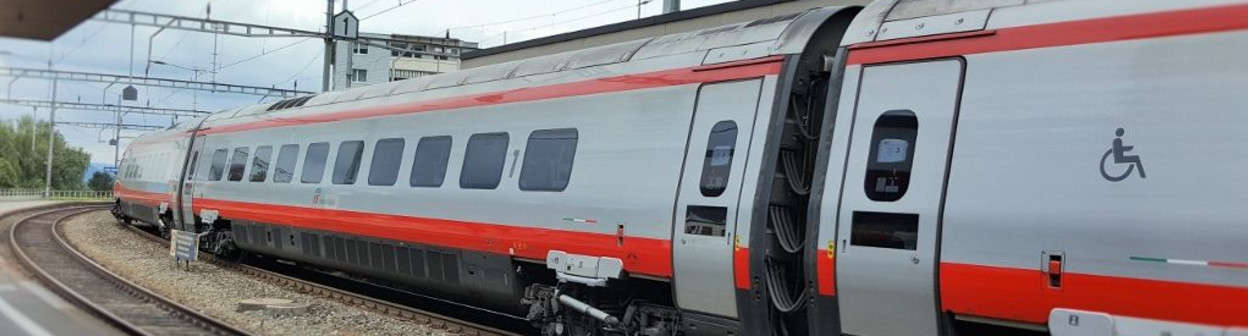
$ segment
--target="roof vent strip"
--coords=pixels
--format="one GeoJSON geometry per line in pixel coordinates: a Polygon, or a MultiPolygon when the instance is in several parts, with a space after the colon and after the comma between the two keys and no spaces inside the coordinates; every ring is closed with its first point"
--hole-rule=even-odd
{"type": "Polygon", "coordinates": [[[317,95],[311,95],[307,96],[282,100],[276,103],[275,103],[264,111],[277,111],[302,106],[308,101],[317,95]]]}

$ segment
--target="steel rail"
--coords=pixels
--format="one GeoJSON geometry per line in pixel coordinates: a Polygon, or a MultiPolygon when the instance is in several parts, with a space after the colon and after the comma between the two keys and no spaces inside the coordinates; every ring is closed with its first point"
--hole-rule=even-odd
{"type": "Polygon", "coordinates": [[[160,335],[175,331],[179,333],[214,335],[252,335],[250,333],[204,314],[148,290],[113,273],[74,249],[62,236],[59,226],[68,218],[88,212],[107,209],[105,206],[80,206],[42,211],[22,218],[9,229],[10,246],[21,263],[52,290],[73,303],[127,333],[138,335],[160,335]],[[48,221],[43,227],[31,227],[37,221],[48,221]],[[153,310],[164,312],[164,316],[149,314],[153,310]],[[136,315],[136,310],[149,313],[136,315]],[[105,295],[119,292],[125,295],[105,295]],[[85,289],[97,290],[88,294],[85,289]]]}

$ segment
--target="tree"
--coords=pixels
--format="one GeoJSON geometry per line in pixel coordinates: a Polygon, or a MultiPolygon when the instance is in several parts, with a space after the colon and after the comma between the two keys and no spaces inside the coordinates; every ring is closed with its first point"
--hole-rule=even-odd
{"type": "Polygon", "coordinates": [[[108,191],[112,189],[114,181],[113,177],[109,174],[105,172],[101,171],[96,171],[92,176],[88,182],[88,185],[91,190],[98,191],[108,191]]]}
{"type": "MultiPolygon", "coordinates": [[[[25,116],[18,120],[0,121],[0,188],[43,188],[45,183],[45,170],[49,133],[53,131],[47,122],[37,121],[30,117],[25,116]]],[[[64,190],[80,190],[86,187],[81,178],[90,160],[90,155],[79,148],[68,147],[64,137],[57,133],[53,133],[52,146],[54,153],[52,188],[64,190]]]]}

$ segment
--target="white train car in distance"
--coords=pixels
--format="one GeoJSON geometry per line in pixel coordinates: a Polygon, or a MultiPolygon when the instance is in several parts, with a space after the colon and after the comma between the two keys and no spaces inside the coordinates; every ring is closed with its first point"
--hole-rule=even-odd
{"type": "Polygon", "coordinates": [[[1240,0],[881,0],[864,7],[815,8],[806,12],[226,111],[136,140],[127,151],[116,190],[118,217],[207,234],[203,246],[216,254],[253,253],[362,276],[379,282],[531,320],[542,335],[958,335],[1034,333],[1061,335],[1248,335],[1248,232],[1241,158],[1248,155],[1244,93],[1248,91],[1248,2],[1240,0]]]}

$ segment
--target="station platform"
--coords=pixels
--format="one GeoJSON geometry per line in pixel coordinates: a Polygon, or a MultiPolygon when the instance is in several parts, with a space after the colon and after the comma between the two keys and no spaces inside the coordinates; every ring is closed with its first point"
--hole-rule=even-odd
{"type": "MultiPolygon", "coordinates": [[[[5,251],[0,251],[0,335],[20,335],[39,336],[62,335],[122,335],[119,331],[74,306],[43,286],[36,280],[21,271],[23,266],[13,258],[13,254],[6,245],[5,251]]],[[[12,200],[0,200],[0,216],[25,209],[54,204],[54,201],[29,200],[16,201],[12,200]]],[[[2,226],[0,231],[7,239],[8,233],[8,226],[2,226]]]]}

